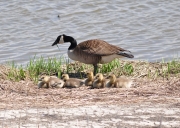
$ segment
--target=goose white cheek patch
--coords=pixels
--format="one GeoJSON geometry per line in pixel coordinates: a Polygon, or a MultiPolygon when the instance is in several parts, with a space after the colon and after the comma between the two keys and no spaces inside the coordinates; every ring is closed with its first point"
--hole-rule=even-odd
{"type": "Polygon", "coordinates": [[[75,50],[69,50],[69,52],[73,52],[75,50]]]}
{"type": "Polygon", "coordinates": [[[59,41],[59,44],[63,44],[64,42],[64,38],[63,40],[64,37],[62,35],[59,41]]]}

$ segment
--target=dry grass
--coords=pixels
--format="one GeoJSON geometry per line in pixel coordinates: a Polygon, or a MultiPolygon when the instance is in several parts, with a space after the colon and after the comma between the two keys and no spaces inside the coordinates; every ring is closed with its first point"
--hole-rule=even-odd
{"type": "Polygon", "coordinates": [[[179,92],[180,90],[180,82],[178,79],[166,80],[150,80],[138,78],[134,80],[133,88],[129,89],[106,88],[102,89],[88,89],[88,87],[84,87],[72,89],[68,89],[64,88],[60,89],[38,89],[36,84],[31,81],[26,81],[14,82],[6,80],[0,79],[0,98],[1,100],[0,105],[0,109],[15,109],[27,107],[47,107],[76,106],[88,105],[99,104],[110,104],[108,105],[117,104],[129,104],[145,102],[160,103],[176,102],[176,98],[180,96],[179,92]]]}

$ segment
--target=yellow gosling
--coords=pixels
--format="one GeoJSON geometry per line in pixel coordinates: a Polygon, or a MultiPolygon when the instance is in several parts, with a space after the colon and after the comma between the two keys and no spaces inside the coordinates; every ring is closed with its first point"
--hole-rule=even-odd
{"type": "Polygon", "coordinates": [[[38,88],[49,88],[48,84],[45,83],[41,81],[38,81],[38,88]]]}
{"type": "Polygon", "coordinates": [[[97,89],[101,88],[104,88],[105,86],[106,81],[105,80],[102,74],[101,73],[97,73],[99,74],[95,74],[97,75],[95,76],[92,88],[99,88],[97,89]]]}
{"type": "Polygon", "coordinates": [[[94,77],[93,72],[91,71],[87,71],[86,73],[87,79],[85,79],[85,85],[87,86],[91,86],[92,88],[94,77]]]}
{"type": "Polygon", "coordinates": [[[124,77],[116,78],[117,77],[113,74],[110,74],[107,78],[111,80],[106,84],[106,87],[110,87],[121,88],[130,88],[132,85],[132,80],[130,79],[128,79],[124,77]]]}
{"type": "Polygon", "coordinates": [[[77,88],[83,86],[84,84],[83,80],[75,78],[69,78],[69,75],[67,74],[63,74],[62,77],[63,81],[65,82],[64,87],[69,88],[77,88]]]}
{"type": "Polygon", "coordinates": [[[38,88],[44,88],[42,87],[50,88],[48,87],[55,88],[62,88],[64,85],[64,81],[54,76],[48,76],[44,75],[40,77],[39,81],[43,81],[38,84],[38,88]]]}

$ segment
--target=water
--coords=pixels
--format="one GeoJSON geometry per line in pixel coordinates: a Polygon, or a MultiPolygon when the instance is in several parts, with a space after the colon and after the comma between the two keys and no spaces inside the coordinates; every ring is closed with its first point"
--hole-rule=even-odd
{"type": "Polygon", "coordinates": [[[114,0],[110,1],[98,0],[100,1],[92,0],[77,0],[61,1],[57,0],[53,1],[47,0],[40,1],[34,0],[24,1],[15,0],[11,1],[0,1],[0,20],[1,18],[0,27],[0,63],[5,63],[9,61],[14,61],[20,64],[27,63],[29,59],[35,56],[42,56],[46,57],[59,56],[63,55],[67,56],[66,52],[69,45],[69,43],[60,45],[60,51],[56,46],[52,47],[51,45],[60,34],[64,34],[72,36],[79,42],[90,39],[98,38],[131,51],[135,56],[134,60],[160,61],[164,59],[165,61],[170,60],[179,55],[180,45],[180,1],[176,0],[138,0],[134,1],[130,0],[114,0]],[[59,14],[61,18],[57,18],[59,14]]]}

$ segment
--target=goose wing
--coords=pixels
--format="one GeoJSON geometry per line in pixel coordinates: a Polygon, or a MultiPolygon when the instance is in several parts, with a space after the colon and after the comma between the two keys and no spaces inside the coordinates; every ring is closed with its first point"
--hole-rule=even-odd
{"type": "Polygon", "coordinates": [[[127,51],[121,48],[110,44],[102,40],[96,39],[93,40],[89,40],[79,43],[77,47],[79,47],[79,49],[80,49],[84,52],[90,54],[98,55],[103,56],[115,54],[117,54],[124,51],[127,51]]]}

